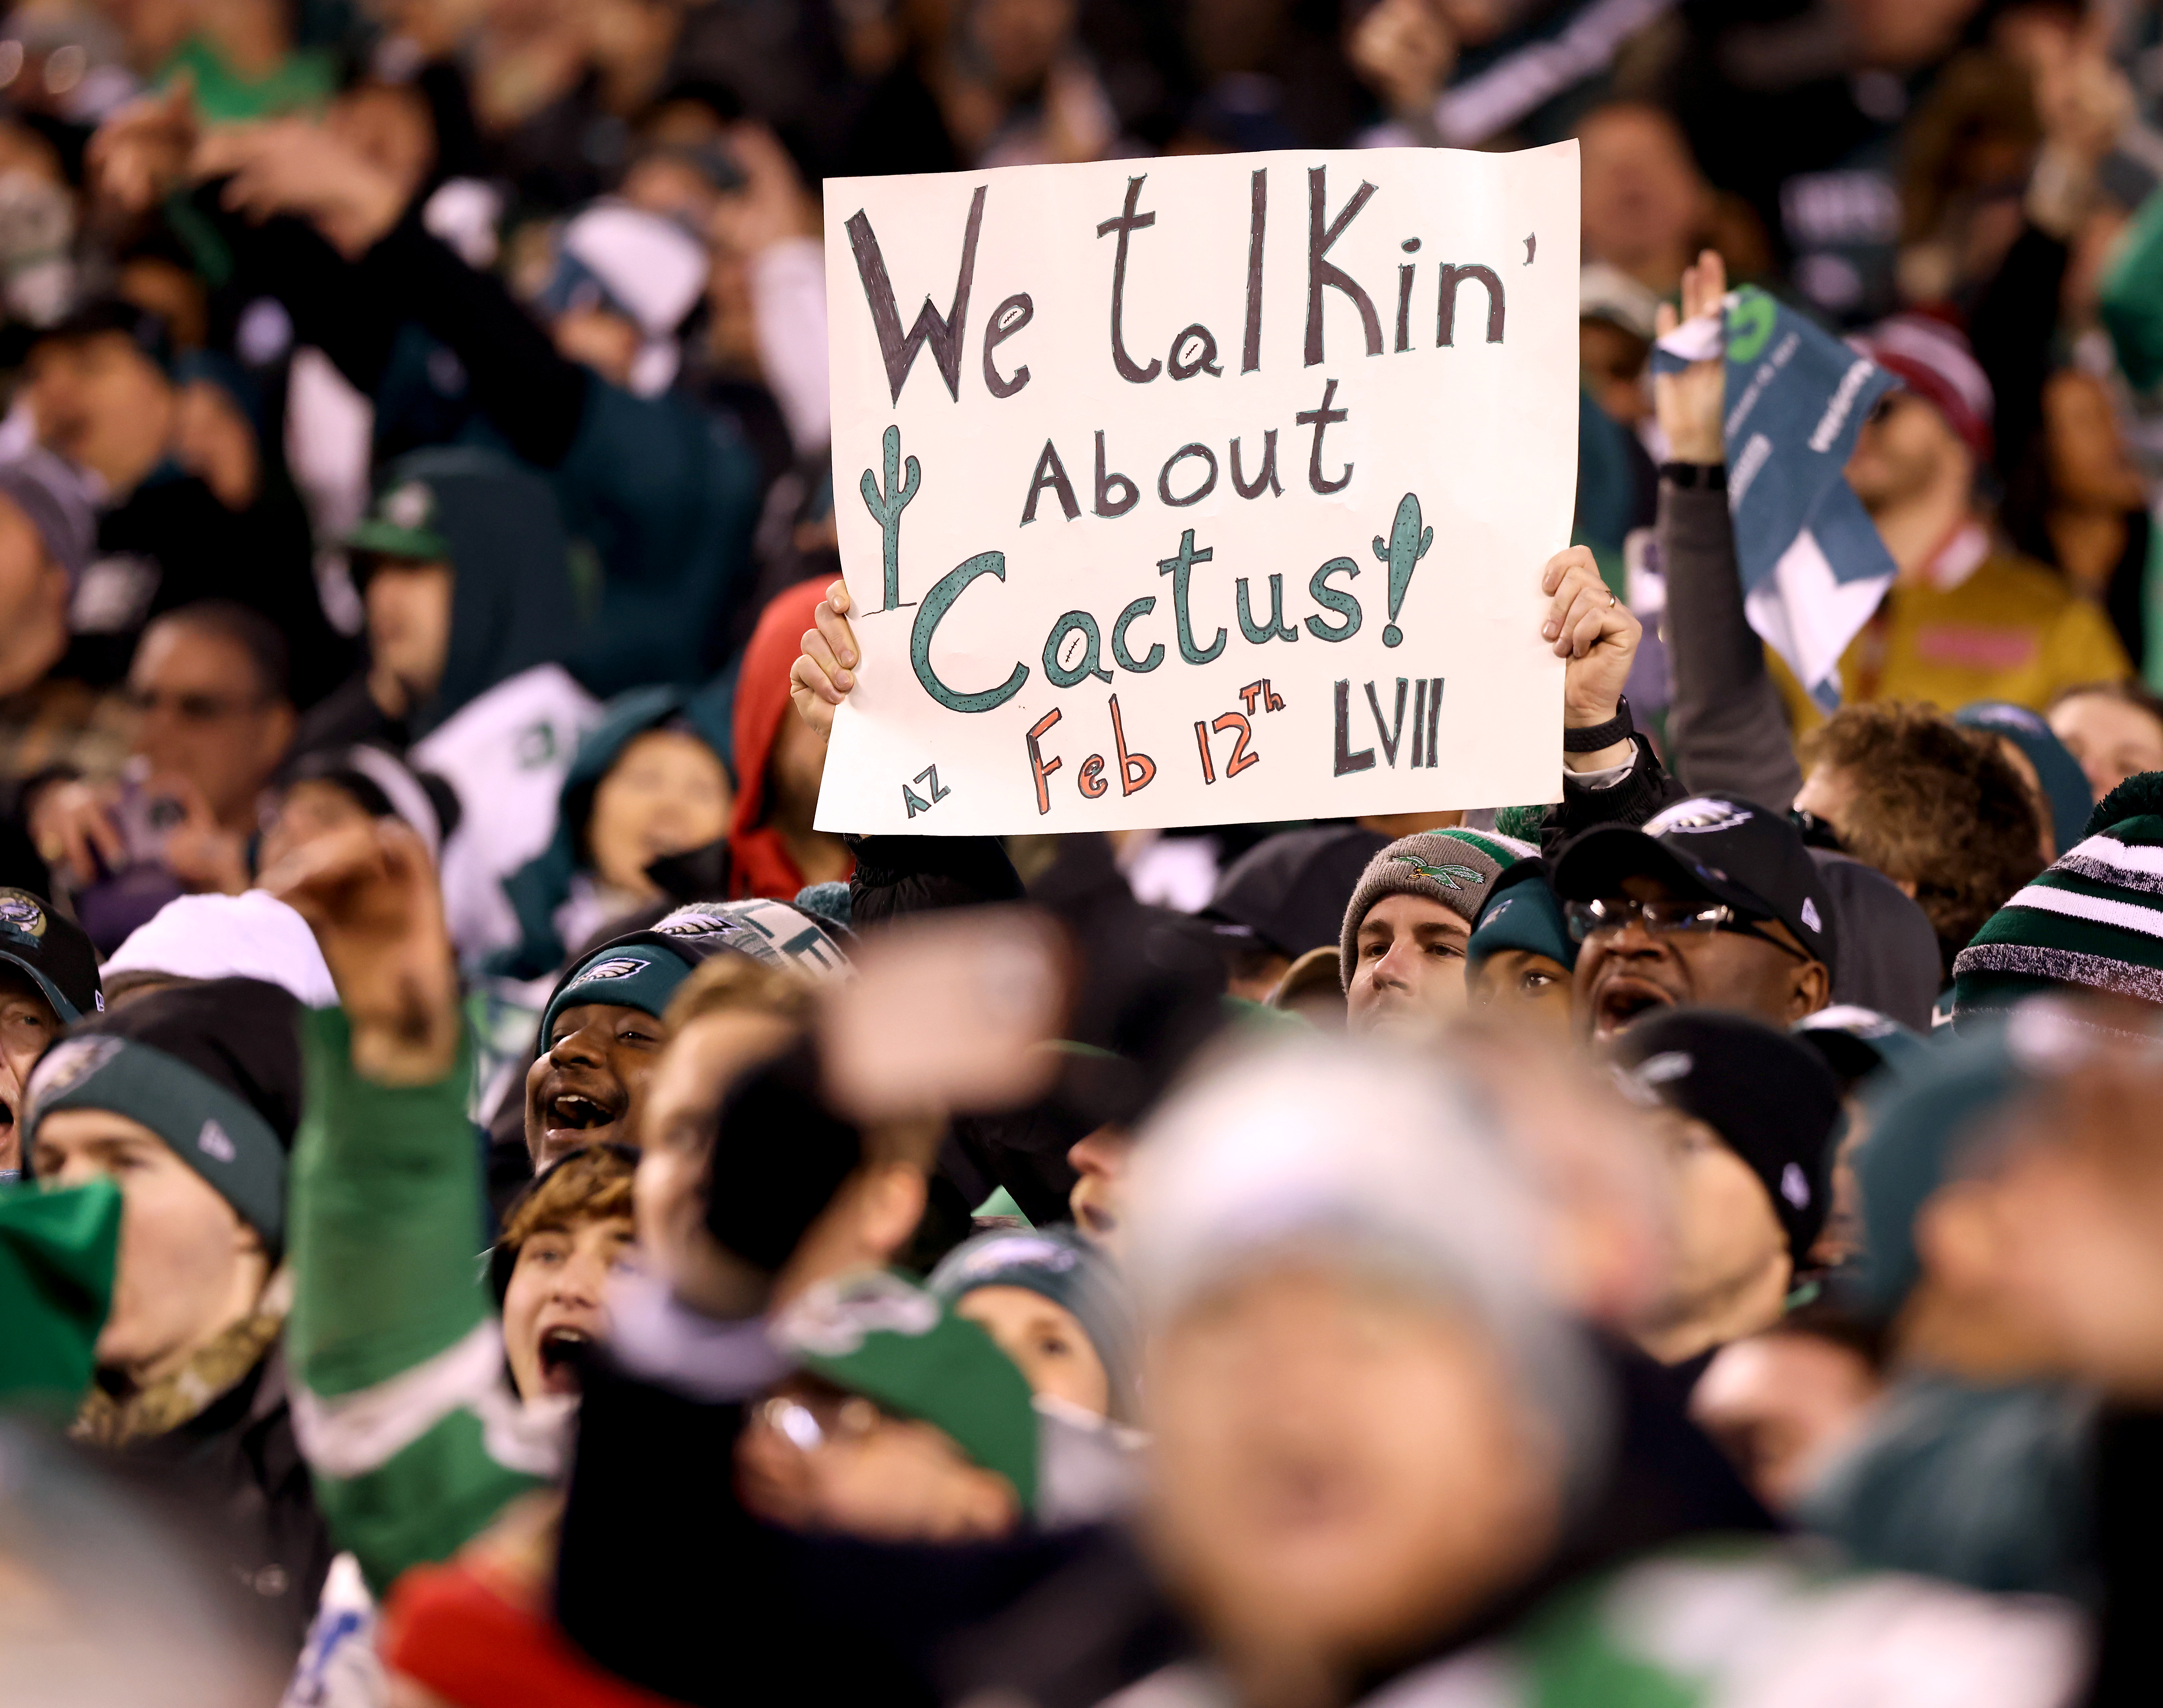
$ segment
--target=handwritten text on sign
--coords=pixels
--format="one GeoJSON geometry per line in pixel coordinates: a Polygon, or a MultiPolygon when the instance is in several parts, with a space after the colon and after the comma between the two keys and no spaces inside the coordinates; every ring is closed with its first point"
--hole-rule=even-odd
{"type": "Polygon", "coordinates": [[[1578,160],[1573,144],[1502,155],[1409,149],[1183,158],[827,182],[835,513],[862,658],[856,689],[836,717],[817,821],[823,829],[948,834],[1146,827],[1506,804],[1558,794],[1561,666],[1539,639],[1539,570],[1570,530],[1576,447],[1578,160]]]}

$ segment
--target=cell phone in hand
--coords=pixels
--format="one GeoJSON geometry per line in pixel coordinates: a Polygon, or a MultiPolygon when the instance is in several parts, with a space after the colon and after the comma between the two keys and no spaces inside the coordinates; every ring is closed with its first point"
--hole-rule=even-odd
{"type": "Polygon", "coordinates": [[[862,1122],[923,1113],[986,1113],[1024,1106],[1048,1090],[1059,1059],[1044,1046],[1059,1036],[1066,1015],[1069,981],[1063,944],[1055,923],[1033,909],[1001,906],[953,910],[894,925],[867,941],[855,959],[856,976],[826,995],[819,1023],[827,1092],[840,1109],[862,1122]]]}
{"type": "Polygon", "coordinates": [[[179,801],[151,790],[141,773],[133,768],[124,774],[110,817],[124,850],[118,862],[109,862],[95,852],[99,876],[74,898],[78,919],[101,953],[110,956],[128,935],[184,891],[163,861],[166,835],[185,818],[185,809],[179,801]]]}

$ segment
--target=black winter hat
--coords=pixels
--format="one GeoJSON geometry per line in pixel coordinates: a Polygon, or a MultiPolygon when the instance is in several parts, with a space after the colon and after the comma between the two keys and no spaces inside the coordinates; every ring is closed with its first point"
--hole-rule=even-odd
{"type": "Polygon", "coordinates": [[[1385,836],[1354,826],[1329,826],[1286,831],[1267,838],[1244,853],[1225,871],[1210,902],[1200,914],[1222,940],[1265,949],[1293,959],[1312,948],[1337,945],[1347,904],[1372,857],[1388,843],[1385,836]]]}
{"type": "Polygon", "coordinates": [[[151,1129],[223,1197],[274,1251],[282,1247],[288,1159],[302,1109],[303,1072],[297,999],[277,985],[238,977],[192,982],[145,993],[122,1008],[79,1024],[46,1050],[29,1077],[25,1129],[33,1156],[37,1125],[56,1108],[109,1109],[151,1129]]]}
{"type": "Polygon", "coordinates": [[[1754,1019],[1729,1011],[1687,1008],[1662,1009],[1620,1034],[1613,1054],[1626,1092],[1705,1122],[1759,1176],[1784,1231],[1794,1265],[1801,1270],[1822,1227],[1830,1205],[1830,1162],[1842,1117],[1840,1085],[1818,1053],[1809,1045],[1754,1019]]]}

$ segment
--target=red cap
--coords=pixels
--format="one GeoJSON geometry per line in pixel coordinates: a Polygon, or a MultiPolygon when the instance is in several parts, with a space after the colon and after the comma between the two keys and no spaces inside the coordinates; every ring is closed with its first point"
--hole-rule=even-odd
{"type": "Polygon", "coordinates": [[[1988,462],[1992,455],[1994,401],[1990,382],[1961,333],[1942,322],[1920,315],[1903,314],[1884,320],[1850,340],[1851,344],[1897,378],[1909,390],[1931,404],[1980,461],[1988,462]]]}

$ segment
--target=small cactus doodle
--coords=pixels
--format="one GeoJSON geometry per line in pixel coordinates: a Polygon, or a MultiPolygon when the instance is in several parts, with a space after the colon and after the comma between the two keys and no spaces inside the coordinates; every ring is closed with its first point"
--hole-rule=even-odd
{"type": "Polygon", "coordinates": [[[1385,646],[1396,647],[1404,637],[1396,621],[1415,565],[1428,553],[1433,540],[1433,528],[1422,527],[1422,509],[1416,494],[1405,493],[1396,511],[1391,534],[1386,543],[1379,534],[1373,538],[1372,548],[1375,558],[1389,566],[1389,622],[1382,631],[1385,646]]]}
{"type": "Polygon", "coordinates": [[[883,493],[868,468],[862,474],[859,487],[867,508],[882,532],[883,601],[881,610],[899,608],[898,532],[902,512],[917,495],[920,484],[920,467],[916,456],[907,458],[903,479],[898,427],[891,425],[885,430],[882,444],[885,482],[883,493]]]}

